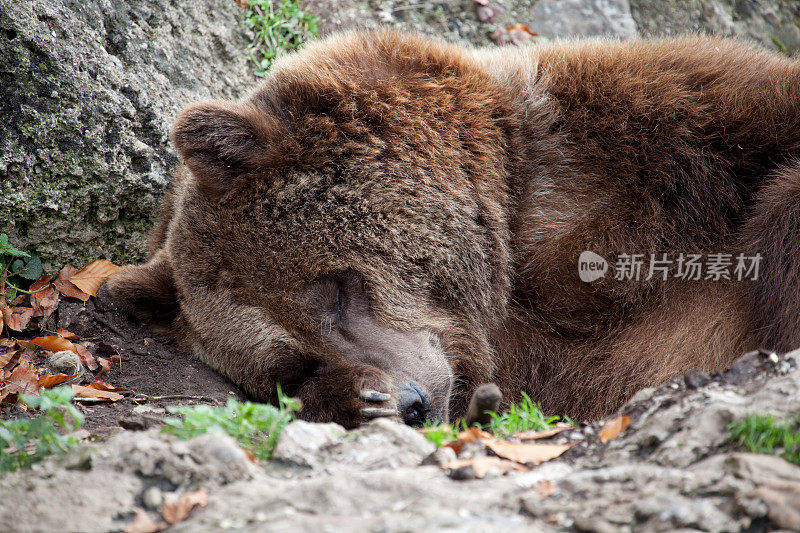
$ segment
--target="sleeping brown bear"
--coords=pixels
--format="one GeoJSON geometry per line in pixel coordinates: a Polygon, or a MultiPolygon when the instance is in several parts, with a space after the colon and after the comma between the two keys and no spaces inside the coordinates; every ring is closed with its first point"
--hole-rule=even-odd
{"type": "Polygon", "coordinates": [[[524,390],[549,412],[591,419],[616,410],[635,392],[697,367],[711,372],[726,367],[743,351],[758,347],[784,351],[800,344],[800,63],[735,41],[702,37],[624,42],[600,40],[551,43],[516,49],[474,50],[389,31],[345,34],[309,45],[304,51],[282,58],[246,101],[207,101],[185,108],[174,125],[173,142],[183,158],[151,239],[149,263],[124,268],[108,282],[111,294],[127,310],[167,332],[258,400],[275,401],[276,382],[303,402],[302,417],[353,426],[376,416],[400,416],[410,424],[462,415],[476,385],[494,381],[511,402],[524,390]]]}

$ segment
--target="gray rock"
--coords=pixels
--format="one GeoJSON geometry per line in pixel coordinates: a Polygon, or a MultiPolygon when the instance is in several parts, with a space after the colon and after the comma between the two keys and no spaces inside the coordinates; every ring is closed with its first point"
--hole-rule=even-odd
{"type": "Polygon", "coordinates": [[[457,459],[455,451],[449,447],[440,447],[423,459],[421,465],[433,465],[441,467],[449,462],[457,459]]]}
{"type": "Polygon", "coordinates": [[[300,420],[296,420],[287,425],[282,431],[273,455],[276,459],[310,467],[315,466],[320,462],[317,458],[320,451],[324,448],[340,442],[347,432],[343,427],[337,424],[313,424],[300,420]]]}
{"type": "Polygon", "coordinates": [[[700,388],[706,384],[710,381],[710,376],[705,372],[698,369],[694,369],[689,371],[684,374],[684,381],[687,387],[694,389],[700,388]]]}
{"type": "Polygon", "coordinates": [[[239,96],[254,79],[248,62],[242,10],[232,0],[178,0],[173,2],[90,0],[0,0],[0,181],[0,220],[4,220],[3,230],[16,245],[36,251],[53,267],[68,261],[81,262],[103,256],[120,261],[139,259],[155,208],[177,159],[167,142],[171,124],[180,108],[199,99],[239,96]]]}
{"type": "Polygon", "coordinates": [[[675,35],[698,31],[712,34],[728,36],[738,36],[755,41],[766,47],[792,54],[800,50],[800,4],[795,0],[674,0],[667,2],[660,0],[630,0],[632,14],[640,32],[644,35],[675,35]]]}
{"type": "Polygon", "coordinates": [[[638,35],[636,24],[632,16],[628,0],[542,0],[534,4],[531,14],[530,26],[533,31],[550,38],[610,36],[625,38],[632,38],[638,35]]]}
{"type": "Polygon", "coordinates": [[[181,441],[153,430],[135,433],[125,432],[111,439],[108,443],[97,455],[94,464],[98,469],[111,468],[122,469],[144,478],[164,480],[174,486],[186,488],[221,485],[235,481],[250,479],[254,474],[256,468],[245,453],[232,438],[224,434],[214,432],[186,441],[181,441]]]}
{"type": "Polygon", "coordinates": [[[403,466],[417,466],[427,456],[435,450],[435,445],[413,428],[384,418],[379,418],[357,430],[351,432],[348,438],[331,447],[323,459],[329,468],[366,470],[382,468],[397,468],[403,466]]]}

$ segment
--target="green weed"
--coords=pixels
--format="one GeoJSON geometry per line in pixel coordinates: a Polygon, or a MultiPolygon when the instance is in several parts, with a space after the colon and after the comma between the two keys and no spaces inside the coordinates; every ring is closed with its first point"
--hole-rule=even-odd
{"type": "MultiPolygon", "coordinates": [[[[571,425],[577,426],[569,417],[545,416],[541,411],[539,407],[526,393],[522,392],[522,399],[520,403],[511,405],[507,411],[501,414],[489,411],[492,419],[488,427],[480,428],[491,431],[497,437],[506,437],[518,432],[531,430],[538,431],[552,428],[554,424],[562,419],[571,425]]],[[[459,432],[467,429],[466,423],[463,418],[454,423],[448,424],[435,423],[429,421],[424,424],[424,434],[426,438],[440,448],[444,442],[456,439],[459,432]]]]}
{"type": "Polygon", "coordinates": [[[69,387],[63,386],[50,389],[43,389],[40,395],[21,395],[21,399],[29,408],[38,409],[42,414],[35,418],[0,421],[0,472],[11,471],[27,467],[52,454],[62,455],[78,443],[73,436],[61,434],[61,430],[68,433],[81,426],[84,419],[83,414],[71,403],[75,392],[69,387]]]}
{"type": "Polygon", "coordinates": [[[307,41],[318,37],[319,20],[316,16],[306,13],[301,9],[299,0],[248,0],[245,18],[245,25],[254,32],[254,38],[248,50],[251,58],[256,66],[255,75],[261,77],[265,76],[275,59],[286,52],[298,49],[307,41]]]}
{"type": "Polygon", "coordinates": [[[490,412],[492,418],[489,428],[496,436],[507,436],[518,432],[531,430],[538,431],[549,429],[560,420],[560,416],[545,416],[541,411],[539,407],[525,392],[521,392],[522,397],[522,401],[517,404],[512,404],[507,411],[501,414],[490,412]]]}
{"type": "Polygon", "coordinates": [[[793,463],[800,464],[800,414],[791,421],[777,423],[772,415],[763,415],[749,414],[743,420],[730,423],[728,427],[732,440],[746,447],[751,453],[778,454],[793,463]]]}
{"type": "Polygon", "coordinates": [[[426,439],[435,444],[437,448],[442,446],[447,441],[453,440],[457,438],[459,430],[456,424],[443,424],[436,422],[426,421],[424,425],[424,435],[426,439]]]}
{"type": "Polygon", "coordinates": [[[281,430],[295,418],[295,414],[299,407],[299,402],[284,395],[278,387],[278,408],[272,405],[249,402],[241,402],[230,397],[225,406],[211,406],[205,405],[168,407],[171,413],[179,414],[183,418],[173,417],[166,418],[162,431],[186,439],[200,435],[210,431],[221,431],[231,436],[244,448],[257,457],[265,460],[271,458],[281,430]]]}
{"type": "Polygon", "coordinates": [[[41,261],[38,256],[24,252],[11,245],[6,234],[0,232],[0,295],[4,295],[8,301],[14,300],[19,292],[29,294],[31,292],[23,288],[28,286],[42,275],[43,271],[41,261]]]}

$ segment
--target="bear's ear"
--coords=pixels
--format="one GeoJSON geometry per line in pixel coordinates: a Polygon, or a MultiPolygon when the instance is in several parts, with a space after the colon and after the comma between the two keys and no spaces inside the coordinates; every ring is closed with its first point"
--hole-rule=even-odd
{"type": "Polygon", "coordinates": [[[110,296],[122,310],[154,326],[161,331],[169,332],[172,328],[180,310],[177,298],[177,292],[174,280],[172,268],[166,258],[166,254],[160,250],[147,264],[124,266],[106,282],[110,296]]]}
{"type": "Polygon", "coordinates": [[[181,112],[173,128],[172,138],[184,161],[198,181],[202,191],[214,198],[218,198],[233,188],[238,179],[263,169],[266,162],[275,121],[252,105],[223,100],[218,100],[191,105],[181,112]]]}

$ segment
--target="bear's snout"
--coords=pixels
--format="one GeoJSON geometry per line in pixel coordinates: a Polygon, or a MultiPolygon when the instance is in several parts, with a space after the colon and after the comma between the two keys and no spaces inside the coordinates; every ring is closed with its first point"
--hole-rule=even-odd
{"type": "Polygon", "coordinates": [[[400,415],[406,424],[415,427],[421,427],[428,418],[431,411],[431,401],[429,396],[415,381],[410,381],[398,391],[398,407],[400,415]]]}

